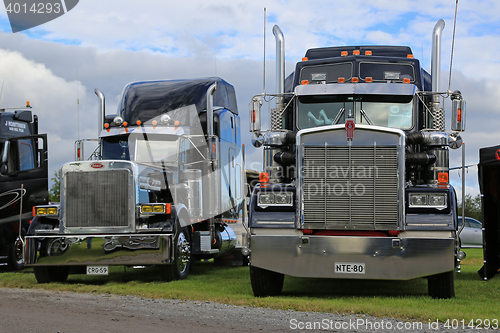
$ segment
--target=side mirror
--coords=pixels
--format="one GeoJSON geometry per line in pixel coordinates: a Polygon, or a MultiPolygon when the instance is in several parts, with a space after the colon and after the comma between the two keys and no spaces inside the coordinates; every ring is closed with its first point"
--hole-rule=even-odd
{"type": "Polygon", "coordinates": [[[250,132],[254,133],[255,132],[260,132],[261,128],[261,115],[260,110],[263,104],[263,99],[259,96],[254,96],[249,106],[250,112],[250,132]]]}
{"type": "Polygon", "coordinates": [[[465,108],[466,104],[462,97],[460,91],[456,91],[451,95],[452,105],[452,122],[451,127],[452,131],[461,132],[465,131],[465,108]]]}
{"type": "Polygon", "coordinates": [[[0,174],[4,175],[7,174],[8,170],[7,164],[2,162],[0,166],[0,174]]]}

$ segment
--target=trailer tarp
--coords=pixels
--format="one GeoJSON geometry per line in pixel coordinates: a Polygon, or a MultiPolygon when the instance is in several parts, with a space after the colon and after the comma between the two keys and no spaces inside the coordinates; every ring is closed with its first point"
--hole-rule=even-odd
{"type": "Polygon", "coordinates": [[[165,80],[134,82],[127,85],[124,90],[119,108],[119,113],[126,122],[135,123],[139,120],[144,122],[168,112],[181,109],[194,105],[199,114],[206,109],[206,96],[208,88],[214,83],[217,83],[217,88],[213,96],[214,106],[218,106],[230,110],[233,114],[238,114],[234,87],[222,79],[217,77],[211,78],[178,80],[165,80]]]}

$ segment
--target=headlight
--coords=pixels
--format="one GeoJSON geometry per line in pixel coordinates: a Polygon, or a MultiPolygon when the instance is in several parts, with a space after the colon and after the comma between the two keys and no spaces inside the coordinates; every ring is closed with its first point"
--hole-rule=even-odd
{"type": "Polygon", "coordinates": [[[275,193],[271,192],[260,192],[257,194],[258,200],[258,206],[264,208],[272,205],[275,206],[293,206],[293,192],[279,192],[275,193]]]}
{"type": "Polygon", "coordinates": [[[141,204],[140,207],[140,213],[145,214],[170,214],[171,212],[171,206],[170,204],[158,203],[149,203],[145,204],[141,204]]]}
{"type": "Polygon", "coordinates": [[[275,202],[275,197],[273,193],[258,193],[258,202],[259,206],[264,206],[273,205],[275,202]]]}
{"type": "Polygon", "coordinates": [[[33,216],[58,216],[59,214],[59,207],[57,206],[50,206],[46,205],[48,206],[37,206],[33,208],[33,216]]]}
{"type": "Polygon", "coordinates": [[[409,208],[432,208],[441,210],[447,208],[447,193],[409,193],[409,208]]]}

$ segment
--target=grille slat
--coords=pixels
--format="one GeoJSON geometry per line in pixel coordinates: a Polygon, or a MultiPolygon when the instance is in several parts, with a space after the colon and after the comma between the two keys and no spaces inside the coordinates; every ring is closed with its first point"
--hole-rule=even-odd
{"type": "Polygon", "coordinates": [[[127,170],[105,170],[103,171],[90,171],[69,172],[66,174],[65,189],[65,228],[88,228],[111,227],[127,227],[129,222],[128,214],[129,190],[130,172],[127,170]]]}
{"type": "Polygon", "coordinates": [[[304,149],[303,188],[303,216],[304,228],[354,230],[385,230],[396,229],[398,224],[398,177],[397,146],[309,146],[305,145],[304,149]]]}

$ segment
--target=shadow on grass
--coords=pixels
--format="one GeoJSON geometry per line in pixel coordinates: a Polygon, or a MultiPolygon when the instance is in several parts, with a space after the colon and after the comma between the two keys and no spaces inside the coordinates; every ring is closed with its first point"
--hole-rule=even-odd
{"type": "Polygon", "coordinates": [[[295,296],[299,297],[307,296],[319,298],[344,297],[373,297],[377,296],[388,297],[397,297],[418,296],[427,295],[427,279],[423,278],[404,281],[372,280],[326,279],[298,278],[286,276],[283,291],[284,296],[295,296]]]}

